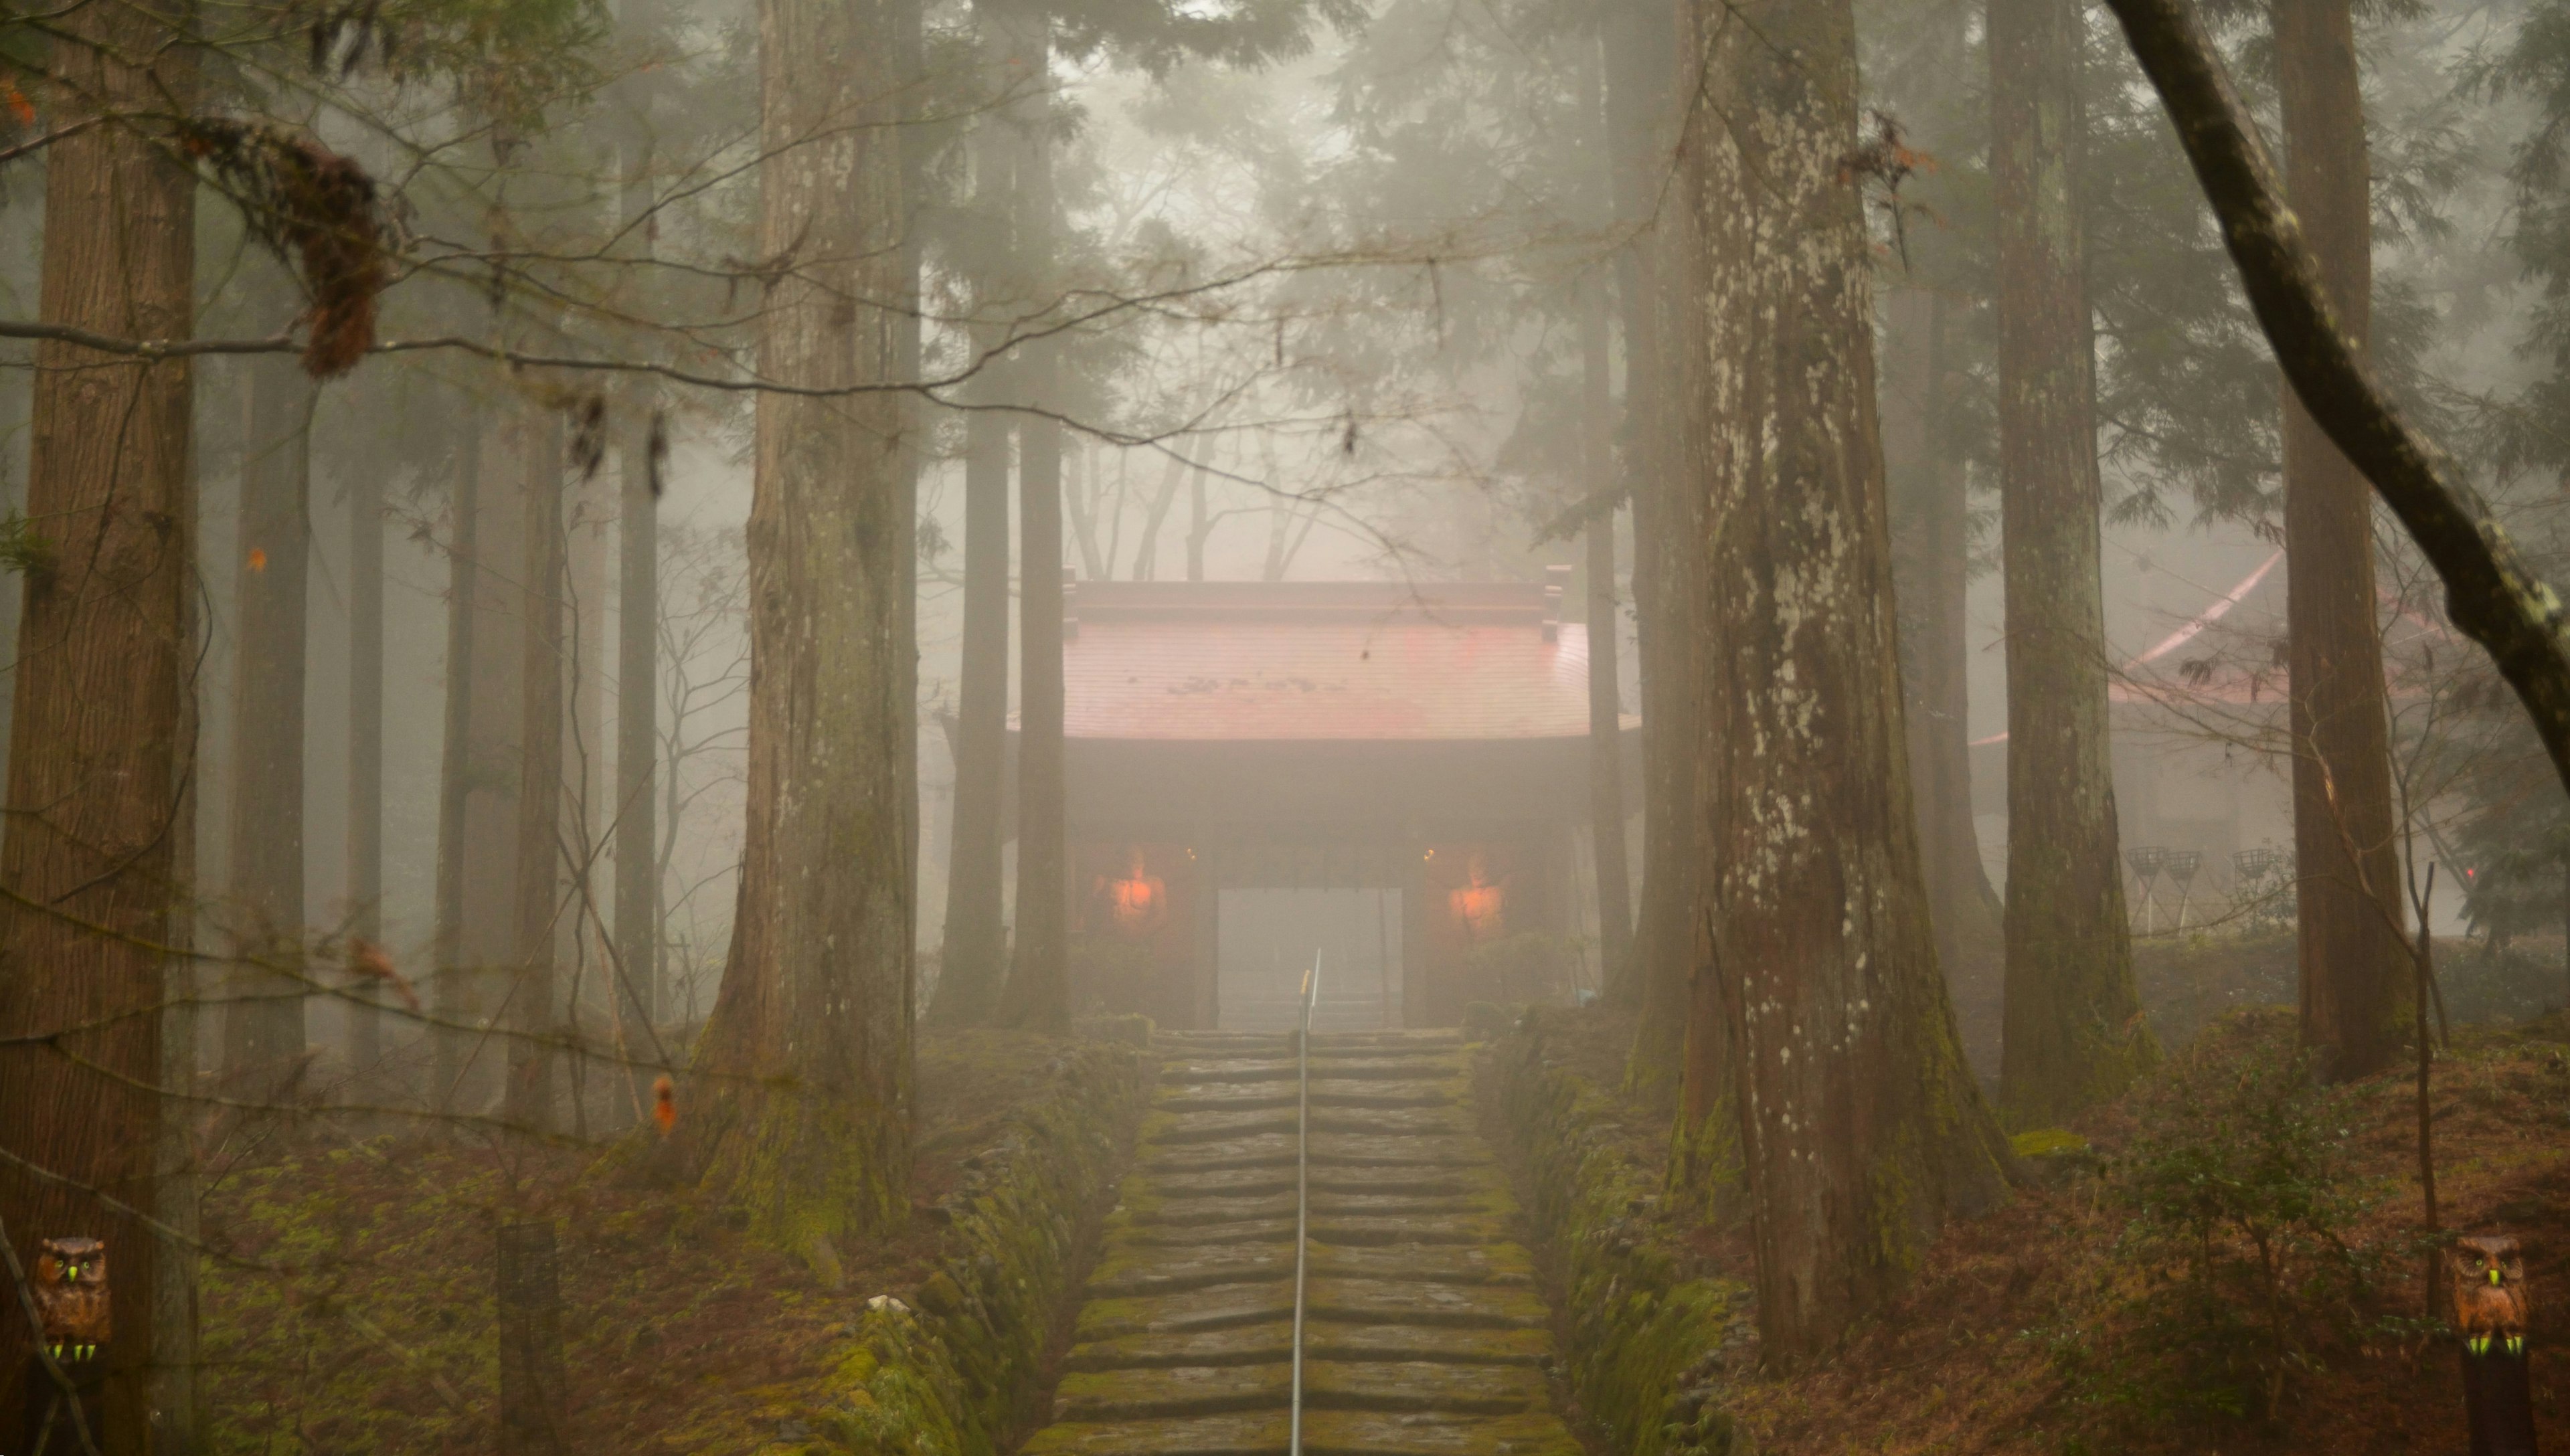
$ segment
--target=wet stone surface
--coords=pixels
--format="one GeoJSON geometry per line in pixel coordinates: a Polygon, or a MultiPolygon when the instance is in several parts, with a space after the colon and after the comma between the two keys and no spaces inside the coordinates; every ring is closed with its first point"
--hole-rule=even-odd
{"type": "MultiPolygon", "coordinates": [[[[1552,1352],[1528,1255],[1507,1233],[1512,1207],[1502,1179],[1466,1113],[1463,1050],[1452,1033],[1316,1037],[1313,1091],[1312,1239],[1306,1343],[1305,1450],[1313,1456],[1574,1456],[1581,1449],[1551,1410],[1541,1367],[1552,1352]]],[[[1293,1295],[1295,1141],[1293,1064],[1280,1037],[1178,1036],[1090,1282],[1050,1424],[1023,1449],[1030,1456],[1282,1456],[1287,1446],[1293,1295]]]]}

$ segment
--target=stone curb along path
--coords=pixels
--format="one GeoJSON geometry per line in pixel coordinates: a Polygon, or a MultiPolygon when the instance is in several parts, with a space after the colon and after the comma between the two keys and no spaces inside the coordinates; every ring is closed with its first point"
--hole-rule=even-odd
{"type": "MultiPolygon", "coordinates": [[[[1469,1108],[1466,1053],[1455,1033],[1316,1034],[1311,1073],[1311,1236],[1304,1443],[1308,1456],[1577,1456],[1582,1449],[1553,1411],[1543,1370],[1552,1352],[1531,1259],[1507,1229],[1515,1205],[1469,1108]]],[[[1165,1056],[1160,1085],[1090,1280],[1050,1424],[1023,1447],[1025,1456],[1280,1456],[1287,1450],[1294,1263],[1297,1068],[1287,1037],[1177,1032],[1154,1038],[1165,1056]]]]}

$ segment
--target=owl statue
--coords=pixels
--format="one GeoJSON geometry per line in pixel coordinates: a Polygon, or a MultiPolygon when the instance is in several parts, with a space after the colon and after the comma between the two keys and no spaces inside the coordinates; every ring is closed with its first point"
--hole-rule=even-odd
{"type": "Polygon", "coordinates": [[[2487,1355],[2494,1346],[2510,1356],[2523,1356],[2531,1309],[2531,1295],[2519,1243],[2509,1236],[2472,1236],[2458,1239],[2446,1255],[2452,1278],[2455,1326],[2472,1355],[2487,1355]]]}
{"type": "Polygon", "coordinates": [[[2459,1238],[2447,1251],[2447,1267],[2451,1275],[2455,1325],[2462,1338],[2460,1354],[2471,1456],[2537,1456],[2527,1343],[2532,1296],[2518,1240],[2501,1234],[2459,1238]]]}
{"type": "Polygon", "coordinates": [[[37,1251],[33,1296],[43,1324],[43,1337],[58,1360],[89,1360],[113,1334],[106,1249],[102,1242],[84,1237],[44,1240],[37,1251]]]}

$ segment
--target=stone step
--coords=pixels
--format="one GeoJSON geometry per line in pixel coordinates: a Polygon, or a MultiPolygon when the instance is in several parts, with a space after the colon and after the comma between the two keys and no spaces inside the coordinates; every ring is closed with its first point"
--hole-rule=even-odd
{"type": "MultiPolygon", "coordinates": [[[[1307,1313],[1310,1318],[1357,1324],[1394,1324],[1477,1329],[1541,1328],[1548,1323],[1541,1299],[1526,1285],[1396,1282],[1314,1276],[1307,1283],[1307,1313]]],[[[1288,1275],[1263,1283],[1230,1283],[1158,1293],[1090,1299],[1077,1318],[1076,1339],[1081,1342],[1145,1333],[1170,1333],[1228,1328],[1292,1317],[1293,1285],[1288,1275]]]]}
{"type": "MultiPolygon", "coordinates": [[[[1308,1411],[1304,1430],[1306,1456],[1581,1456],[1581,1447],[1549,1412],[1528,1412],[1502,1417],[1465,1417],[1358,1411],[1308,1411]]],[[[1023,1456],[1285,1456],[1289,1417],[1282,1411],[1200,1417],[1175,1421],[1061,1423],[1046,1428],[1022,1449],[1023,1456]]]]}
{"type": "MultiPolygon", "coordinates": [[[[1311,1068],[1312,1080],[1445,1080],[1463,1071],[1459,1058],[1403,1056],[1390,1058],[1316,1057],[1311,1068]]],[[[1160,1078],[1163,1085],[1178,1085],[1299,1081],[1303,1069],[1295,1059],[1276,1060],[1196,1059],[1164,1064],[1160,1078]]]]}
{"type": "MultiPolygon", "coordinates": [[[[1289,1096],[1282,1105],[1242,1110],[1160,1110],[1147,1117],[1140,1141],[1145,1148],[1171,1147],[1273,1134],[1293,1136],[1299,1128],[1296,1104],[1289,1096]]],[[[1312,1130],[1315,1135],[1404,1136],[1454,1137],[1477,1143],[1479,1138],[1464,1110],[1450,1101],[1409,1108],[1341,1108],[1323,1104],[1312,1108],[1312,1130]]]]}
{"type": "MultiPolygon", "coordinates": [[[[1413,1167],[1314,1166],[1307,1173],[1310,1192],[1380,1196],[1455,1197],[1482,1191],[1488,1184],[1471,1169],[1413,1167]]],[[[1297,1168],[1290,1164],[1203,1172],[1149,1171],[1137,1175],[1146,1194],[1163,1199],[1234,1199],[1293,1192],[1298,1184],[1297,1168]]]]}
{"type": "MultiPolygon", "coordinates": [[[[1313,1136],[1309,1155],[1314,1166],[1445,1167],[1489,1167],[1493,1160],[1475,1141],[1461,1135],[1417,1136],[1334,1133],[1313,1136]]],[[[1236,1169],[1295,1166],[1302,1139],[1285,1130],[1218,1141],[1146,1146],[1138,1166],[1145,1172],[1212,1172],[1236,1169]]]]}
{"type": "MultiPolygon", "coordinates": [[[[1352,1325],[1313,1320],[1306,1329],[1306,1358],[1341,1362],[1377,1360],[1426,1361],[1446,1363],[1539,1365],[1550,1350],[1545,1331],[1527,1328],[1475,1329],[1392,1325],[1352,1325]]],[[[1210,1366],[1291,1362],[1291,1320],[1205,1331],[1128,1335],[1076,1345],[1067,1359],[1069,1369],[1097,1370],[1192,1365],[1210,1366]]]]}
{"type": "MultiPolygon", "coordinates": [[[[1178,1223],[1210,1225],[1294,1217],[1295,1205],[1290,1186],[1284,1193],[1242,1198],[1164,1198],[1137,1186],[1127,1190],[1124,1212],[1130,1223],[1178,1223]]],[[[1332,1216],[1367,1218],[1443,1218],[1478,1214],[1502,1215],[1507,1211],[1504,1196],[1490,1193],[1456,1196],[1359,1195],[1317,1191],[1310,1197],[1313,1218],[1332,1216]]]]}
{"type": "MultiPolygon", "coordinates": [[[[1307,1351],[1304,1392],[1305,1410],[1407,1412],[1491,1416],[1540,1408],[1548,1398],[1540,1374],[1527,1366],[1420,1361],[1339,1362],[1313,1359],[1307,1351]]],[[[1056,1391],[1057,1418],[1087,1423],[1285,1409],[1290,1401],[1290,1362],[1252,1365],[1164,1366],[1071,1372],[1056,1391]]]]}
{"type": "MultiPolygon", "coordinates": [[[[1185,1250],[1112,1242],[1091,1274],[1088,1287],[1092,1297],[1117,1298],[1291,1277],[1295,1262],[1289,1233],[1285,1240],[1255,1244],[1221,1245],[1185,1250]]],[[[1315,1242],[1309,1272],[1316,1277],[1404,1282],[1423,1281],[1468,1284],[1529,1284],[1532,1280],[1531,1257],[1515,1245],[1435,1246],[1414,1243],[1377,1247],[1341,1247],[1315,1242]]]]}
{"type": "MultiPolygon", "coordinates": [[[[1443,1080],[1372,1083],[1343,1080],[1315,1081],[1310,1088],[1310,1102],[1316,1107],[1401,1109],[1454,1106],[1458,1100],[1452,1085],[1443,1080]]],[[[1162,1092],[1152,1105],[1156,1112],[1226,1112],[1298,1107],[1302,1094],[1291,1084],[1268,1082],[1239,1083],[1208,1083],[1178,1092],[1162,1092]]]]}
{"type": "MultiPolygon", "coordinates": [[[[1310,1226],[1315,1244],[1345,1247],[1376,1247],[1399,1244],[1460,1245],[1503,1243],[1511,1237],[1503,1221],[1485,1216],[1413,1217],[1360,1217],[1316,1214],[1310,1226]]],[[[1290,1241],[1295,1230],[1290,1205],[1281,1217],[1211,1224],[1118,1222],[1109,1240],[1110,1246],[1180,1248],[1290,1241]]]]}

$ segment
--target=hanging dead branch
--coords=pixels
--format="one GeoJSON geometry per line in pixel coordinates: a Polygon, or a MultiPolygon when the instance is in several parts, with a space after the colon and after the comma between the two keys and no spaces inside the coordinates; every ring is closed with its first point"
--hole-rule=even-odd
{"type": "Polygon", "coordinates": [[[223,120],[192,120],[181,128],[181,142],[188,154],[208,165],[231,191],[253,231],[298,275],[310,300],[302,362],[308,375],[323,380],[347,372],[374,347],[377,298],[389,280],[386,223],[375,182],[355,161],[278,129],[223,120]]]}

